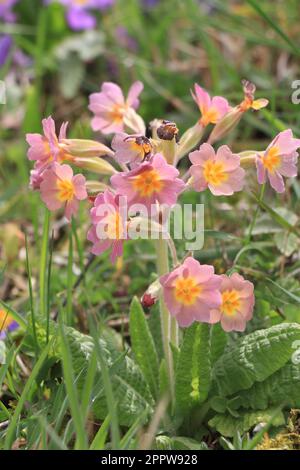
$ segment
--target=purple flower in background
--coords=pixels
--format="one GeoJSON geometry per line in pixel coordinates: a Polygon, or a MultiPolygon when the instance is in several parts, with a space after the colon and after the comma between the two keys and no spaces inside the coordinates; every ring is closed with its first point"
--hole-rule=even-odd
{"type": "Polygon", "coordinates": [[[12,38],[8,35],[2,35],[4,36],[0,36],[0,67],[2,67],[5,63],[9,55],[12,44],[12,38]]]}
{"type": "Polygon", "coordinates": [[[146,8],[153,8],[158,4],[160,0],[143,0],[143,3],[146,8]]]}
{"type": "Polygon", "coordinates": [[[133,37],[129,35],[128,30],[124,27],[122,26],[118,26],[115,30],[115,34],[118,41],[121,46],[133,52],[137,52],[138,46],[137,42],[133,37]]]}
{"type": "MultiPolygon", "coordinates": [[[[96,18],[92,15],[92,10],[99,10],[103,11],[113,5],[115,0],[59,0],[59,2],[67,8],[66,16],[69,26],[74,30],[82,30],[93,29],[96,25],[96,18]]],[[[56,0],[46,0],[46,3],[51,3],[56,0]]]]}
{"type": "Polygon", "coordinates": [[[9,313],[2,309],[0,309],[0,340],[4,340],[7,334],[7,332],[9,332],[13,331],[19,327],[19,325],[13,318],[9,313]]]}
{"type": "Polygon", "coordinates": [[[12,12],[11,10],[15,3],[17,3],[18,0],[0,0],[0,18],[7,22],[12,22],[15,20],[15,16],[12,12]]]}
{"type": "MultiPolygon", "coordinates": [[[[0,20],[1,20],[7,23],[13,23],[15,20],[15,16],[13,12],[12,13],[12,8],[18,0],[0,0],[0,20]]],[[[13,43],[11,36],[4,34],[6,35],[0,35],[0,68],[4,65],[8,57],[11,48],[13,43]]]]}

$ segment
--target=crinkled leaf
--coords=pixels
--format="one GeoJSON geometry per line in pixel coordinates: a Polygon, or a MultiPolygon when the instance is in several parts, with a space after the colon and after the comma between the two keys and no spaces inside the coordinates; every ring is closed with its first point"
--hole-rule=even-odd
{"type": "Polygon", "coordinates": [[[227,348],[225,352],[216,363],[213,370],[214,384],[218,391],[216,394],[223,396],[231,395],[241,390],[248,389],[256,382],[262,382],[286,364],[291,357],[293,350],[293,342],[300,339],[300,325],[295,323],[283,323],[264,330],[259,330],[243,337],[227,348]]]}
{"type": "Polygon", "coordinates": [[[213,417],[208,423],[211,427],[216,429],[220,434],[227,437],[231,437],[235,436],[238,431],[242,435],[251,428],[260,423],[266,423],[273,418],[272,426],[278,426],[283,425],[285,422],[284,416],[282,412],[278,413],[274,419],[274,415],[275,409],[269,409],[264,411],[246,412],[242,414],[236,418],[228,414],[220,414],[213,417]]]}
{"type": "Polygon", "coordinates": [[[186,330],[177,362],[175,378],[175,387],[176,407],[181,413],[185,412],[197,403],[201,403],[207,398],[211,382],[210,336],[209,325],[202,323],[195,323],[186,330]]]}

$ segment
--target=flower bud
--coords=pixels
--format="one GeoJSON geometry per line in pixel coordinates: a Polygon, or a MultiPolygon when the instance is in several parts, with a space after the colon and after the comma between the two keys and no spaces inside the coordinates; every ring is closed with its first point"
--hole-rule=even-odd
{"type": "Polygon", "coordinates": [[[239,153],[240,159],[240,165],[245,168],[253,166],[253,164],[255,164],[257,156],[260,154],[260,153],[261,152],[249,150],[251,151],[246,151],[239,153]]]}
{"type": "Polygon", "coordinates": [[[244,112],[238,105],[229,111],[215,126],[212,131],[207,142],[212,145],[217,141],[224,137],[238,124],[242,117],[244,112]]]}
{"type": "Polygon", "coordinates": [[[106,155],[109,156],[113,156],[114,152],[109,148],[103,144],[97,141],[81,139],[63,139],[60,147],[69,154],[75,157],[85,158],[86,157],[98,157],[106,155]]]}
{"type": "Polygon", "coordinates": [[[96,194],[100,192],[104,192],[107,189],[109,189],[109,186],[99,181],[91,180],[87,180],[86,183],[86,188],[89,195],[94,194],[96,194]]]}
{"type": "Polygon", "coordinates": [[[230,110],[227,114],[225,114],[221,120],[217,122],[209,137],[208,141],[211,145],[224,137],[238,124],[242,117],[244,113],[250,109],[258,110],[267,106],[268,104],[268,100],[263,98],[256,101],[254,95],[256,90],[256,86],[251,82],[244,79],[242,82],[244,94],[244,98],[242,102],[238,105],[230,110]]]}
{"type": "Polygon", "coordinates": [[[116,173],[118,173],[117,172],[113,166],[105,160],[99,157],[91,157],[87,158],[87,157],[82,158],[78,157],[75,157],[72,162],[74,165],[85,170],[94,172],[95,173],[105,175],[112,175],[116,173]]]}
{"type": "Polygon", "coordinates": [[[176,155],[176,161],[178,161],[184,156],[187,154],[198,145],[203,135],[204,131],[204,128],[198,121],[194,126],[190,128],[184,133],[179,141],[179,142],[176,155]]]}
{"type": "Polygon", "coordinates": [[[154,305],[157,301],[161,290],[161,285],[159,281],[159,279],[158,279],[151,284],[143,295],[141,299],[141,303],[144,308],[149,308],[154,305]]]}

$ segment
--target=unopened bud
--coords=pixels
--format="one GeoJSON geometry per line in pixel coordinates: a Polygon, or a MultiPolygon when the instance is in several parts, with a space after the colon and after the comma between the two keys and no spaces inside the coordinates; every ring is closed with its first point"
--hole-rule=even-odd
{"type": "Polygon", "coordinates": [[[96,194],[100,192],[104,192],[107,189],[109,189],[109,186],[104,183],[97,181],[91,180],[87,180],[86,183],[86,189],[89,195],[96,194]]]}
{"type": "Polygon", "coordinates": [[[227,113],[224,117],[219,120],[213,129],[209,137],[208,142],[211,145],[224,137],[238,124],[242,117],[244,112],[239,106],[236,106],[227,113]]]}
{"type": "Polygon", "coordinates": [[[114,152],[109,148],[103,144],[97,141],[81,139],[65,139],[61,142],[60,147],[69,154],[73,156],[82,158],[87,157],[98,157],[106,155],[109,156],[113,156],[114,152]]]}
{"type": "Polygon", "coordinates": [[[181,158],[187,154],[192,150],[199,144],[204,132],[204,128],[198,121],[194,126],[190,128],[184,133],[179,141],[179,142],[176,155],[176,161],[178,162],[181,158]]]}
{"type": "Polygon", "coordinates": [[[157,302],[161,288],[161,285],[158,278],[156,281],[155,281],[151,284],[143,295],[141,299],[141,303],[144,308],[149,308],[155,304],[157,302]]]}
{"type": "Polygon", "coordinates": [[[257,110],[264,108],[268,105],[268,100],[263,98],[255,100],[255,96],[256,86],[251,82],[247,80],[243,80],[242,83],[243,87],[244,97],[243,101],[238,105],[230,110],[223,118],[218,121],[211,133],[207,142],[211,145],[217,141],[223,138],[237,126],[242,117],[244,113],[250,109],[257,110]]]}
{"type": "Polygon", "coordinates": [[[77,157],[73,159],[72,163],[80,168],[99,174],[106,175],[112,175],[116,173],[116,171],[114,167],[109,163],[105,160],[99,157],[96,157],[82,158],[77,157]]]}

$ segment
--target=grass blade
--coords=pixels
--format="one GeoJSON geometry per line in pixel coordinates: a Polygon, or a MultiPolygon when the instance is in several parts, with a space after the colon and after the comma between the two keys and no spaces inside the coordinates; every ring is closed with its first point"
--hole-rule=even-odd
{"type": "Polygon", "coordinates": [[[45,214],[43,230],[42,243],[41,253],[40,268],[40,274],[39,278],[40,282],[40,314],[45,316],[47,311],[47,269],[48,247],[49,232],[50,216],[49,209],[45,209],[45,214]]]}
{"type": "Polygon", "coordinates": [[[78,396],[77,389],[75,385],[75,378],[73,368],[72,359],[64,329],[62,321],[62,317],[60,314],[59,319],[59,330],[61,342],[61,356],[64,380],[69,403],[70,409],[76,432],[76,441],[75,448],[78,449],[83,450],[87,449],[87,441],[83,418],[78,396]]]}
{"type": "Polygon", "coordinates": [[[31,374],[26,383],[23,390],[16,407],[9,426],[7,432],[4,445],[4,449],[7,450],[11,449],[13,442],[17,425],[24,405],[26,401],[27,397],[33,386],[36,378],[42,366],[48,355],[48,353],[52,344],[53,340],[51,340],[41,353],[38,360],[34,366],[32,370],[31,374]]]}

